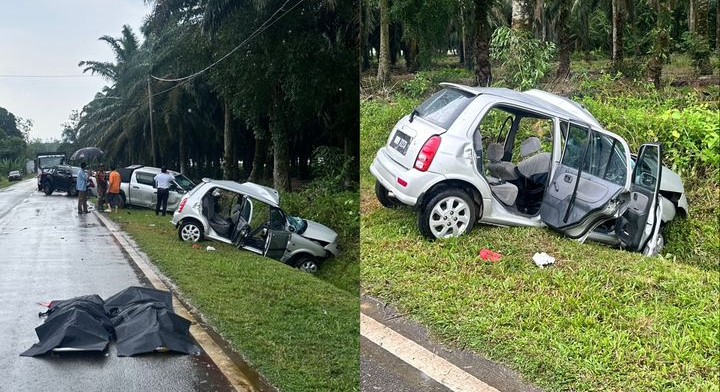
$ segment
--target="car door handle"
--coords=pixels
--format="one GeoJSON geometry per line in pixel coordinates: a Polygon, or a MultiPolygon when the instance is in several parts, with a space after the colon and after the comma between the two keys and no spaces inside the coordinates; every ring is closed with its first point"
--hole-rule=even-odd
{"type": "Polygon", "coordinates": [[[133,186],[133,189],[141,189],[137,186],[133,186]]]}
{"type": "Polygon", "coordinates": [[[567,183],[572,183],[572,176],[571,176],[567,174],[564,177],[564,181],[567,183]]]}

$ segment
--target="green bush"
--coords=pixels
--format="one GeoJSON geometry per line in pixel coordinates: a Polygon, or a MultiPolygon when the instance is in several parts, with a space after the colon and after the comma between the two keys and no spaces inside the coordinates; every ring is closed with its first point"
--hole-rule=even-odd
{"type": "Polygon", "coordinates": [[[510,87],[525,90],[535,87],[545,76],[550,71],[555,53],[555,45],[551,42],[543,42],[533,37],[530,33],[514,31],[506,27],[500,27],[493,33],[491,41],[491,59],[501,62],[507,76],[506,81],[510,87]]]}

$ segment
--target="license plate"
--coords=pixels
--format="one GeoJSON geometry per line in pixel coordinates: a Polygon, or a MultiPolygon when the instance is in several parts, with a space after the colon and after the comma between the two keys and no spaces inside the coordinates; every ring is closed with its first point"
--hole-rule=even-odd
{"type": "Polygon", "coordinates": [[[395,149],[403,155],[405,155],[410,145],[411,137],[398,130],[393,137],[392,142],[391,140],[390,146],[395,149]]]}

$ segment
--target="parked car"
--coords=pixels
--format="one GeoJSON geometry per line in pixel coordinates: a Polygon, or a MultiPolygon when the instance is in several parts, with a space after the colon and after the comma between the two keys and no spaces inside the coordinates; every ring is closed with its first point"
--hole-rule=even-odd
{"type": "MultiPolygon", "coordinates": [[[[66,191],[68,196],[77,196],[78,193],[76,187],[77,174],[82,169],[79,167],[64,165],[58,165],[56,166],[43,168],[42,174],[40,176],[40,187],[45,194],[49,196],[56,191],[66,191]]],[[[88,191],[89,195],[95,195],[95,186],[93,181],[89,177],[88,182],[88,191]]]]}
{"type": "Polygon", "coordinates": [[[398,122],[390,134],[386,145],[379,150],[370,168],[376,179],[376,196],[384,207],[393,207],[403,204],[416,207],[418,215],[418,226],[424,236],[431,239],[454,237],[469,233],[477,222],[502,226],[547,226],[579,241],[590,239],[651,255],[659,253],[664,244],[661,227],[677,215],[687,216],[688,204],[680,176],[661,164],[662,146],[653,143],[642,146],[636,159],[632,155],[625,139],[604,129],[588,111],[574,101],[540,90],[520,92],[499,88],[482,88],[443,83],[443,88],[398,122]]]}
{"type": "Polygon", "coordinates": [[[18,181],[22,180],[22,175],[19,171],[15,170],[9,172],[8,179],[10,181],[18,181]]]}
{"type": "MultiPolygon", "coordinates": [[[[155,209],[157,198],[157,189],[154,180],[155,175],[161,172],[161,168],[139,165],[133,165],[118,170],[121,176],[121,181],[120,192],[124,204],[155,209]]],[[[189,179],[183,175],[173,171],[167,170],[176,178],[169,191],[167,206],[167,211],[172,211],[176,210],[183,195],[194,188],[195,184],[189,179]]]]}
{"type": "Polygon", "coordinates": [[[178,230],[179,238],[184,241],[197,242],[204,238],[235,245],[240,248],[274,259],[307,272],[316,272],[323,261],[338,254],[338,236],[335,231],[319,223],[287,215],[279,206],[279,193],[274,189],[248,182],[242,184],[231,181],[212,180],[206,178],[183,198],[173,216],[172,222],[178,230]]]}

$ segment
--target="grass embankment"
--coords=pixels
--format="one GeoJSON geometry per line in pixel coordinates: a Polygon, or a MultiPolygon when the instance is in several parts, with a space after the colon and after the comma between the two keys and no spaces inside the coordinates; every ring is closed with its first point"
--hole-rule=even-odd
{"type": "MultiPolygon", "coordinates": [[[[361,241],[362,263],[361,278],[363,291],[389,302],[428,327],[442,341],[480,353],[518,370],[526,380],[549,390],[597,391],[717,390],[720,373],[720,303],[720,282],[718,224],[718,171],[693,154],[692,165],[680,162],[690,202],[690,219],[675,221],[666,231],[666,257],[650,258],[592,243],[580,244],[545,229],[477,227],[467,236],[446,241],[428,242],[418,232],[416,214],[409,208],[390,210],[381,207],[373,195],[374,179],[367,169],[397,120],[411,111],[421,98],[410,98],[407,86],[399,95],[385,94],[389,99],[364,99],[361,108],[361,241]],[[533,254],[544,250],[558,259],[553,267],[539,270],[531,260],[533,254]],[[485,247],[504,254],[497,265],[481,261],[478,252],[485,247]]],[[[669,134],[641,136],[665,120],[666,109],[637,101],[632,115],[619,108],[640,97],[627,98],[624,104],[593,95],[606,110],[597,115],[601,123],[622,125],[639,139],[661,139],[672,157],[680,157],[677,146],[687,134],[702,135],[685,112],[667,115],[677,121],[663,127],[669,134]],[[683,137],[672,134],[673,126],[683,137]],[[645,124],[652,116],[657,122],[645,124]]],[[[694,108],[706,110],[708,123],[717,118],[716,105],[700,108],[692,102],[694,108]]],[[[702,137],[681,147],[694,152],[689,144],[702,143],[702,137]]],[[[623,134],[621,125],[610,130],[623,134]]],[[[662,101],[662,94],[652,96],[662,101]]]]}
{"type": "MultiPolygon", "coordinates": [[[[282,391],[346,391],[357,390],[359,385],[359,333],[357,283],[354,290],[346,290],[336,287],[349,285],[353,277],[329,278],[330,283],[272,260],[216,242],[204,241],[201,249],[194,249],[191,244],[181,242],[168,217],[156,217],[151,210],[130,209],[109,215],[128,232],[159,269],[176,284],[185,296],[200,310],[223,337],[274,385],[282,391]],[[208,244],[216,248],[214,252],[205,251],[208,244]]],[[[332,271],[357,271],[357,261],[338,259],[337,264],[356,264],[354,267],[328,265],[332,271]]]]}

